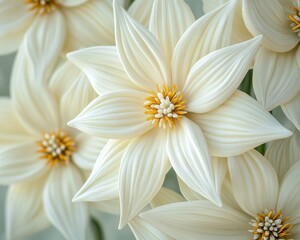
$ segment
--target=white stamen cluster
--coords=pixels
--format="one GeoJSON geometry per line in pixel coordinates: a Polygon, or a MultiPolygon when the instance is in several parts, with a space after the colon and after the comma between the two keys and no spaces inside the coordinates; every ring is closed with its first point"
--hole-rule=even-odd
{"type": "MultiPolygon", "coordinates": [[[[44,136],[44,141],[43,139],[42,144],[46,149],[46,151],[54,157],[55,157],[62,153],[66,148],[66,147],[63,143],[59,143],[55,134],[51,134],[45,133],[44,136]]],[[[61,134],[61,137],[63,137],[63,133],[59,133],[61,134]]]]}
{"type": "Polygon", "coordinates": [[[152,104],[151,107],[157,109],[157,114],[155,114],[155,118],[164,118],[162,117],[167,116],[170,118],[178,118],[178,116],[175,112],[174,114],[173,111],[175,108],[174,104],[171,102],[169,96],[165,96],[167,97],[165,99],[163,95],[161,92],[158,92],[157,95],[160,101],[160,104],[152,104]]]}

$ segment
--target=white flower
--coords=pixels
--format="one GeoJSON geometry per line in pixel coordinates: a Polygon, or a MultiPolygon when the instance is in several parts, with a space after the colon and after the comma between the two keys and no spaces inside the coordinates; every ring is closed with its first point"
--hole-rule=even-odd
{"type": "MultiPolygon", "coordinates": [[[[185,1],[154,1],[148,30],[128,15],[118,4],[114,1],[115,21],[116,47],[95,47],[68,54],[69,59],[79,66],[87,75],[97,93],[102,94],[83,110],[69,125],[89,134],[112,139],[110,149],[106,149],[107,153],[123,151],[123,153],[110,161],[105,157],[99,158],[89,181],[93,189],[97,189],[98,179],[110,177],[98,173],[113,168],[115,174],[120,165],[119,177],[113,176],[119,183],[119,192],[121,204],[121,215],[120,228],[126,224],[150,202],[162,185],[165,176],[171,166],[187,185],[215,203],[221,205],[216,181],[209,153],[218,156],[228,156],[240,154],[264,142],[289,136],[290,132],[280,126],[271,115],[261,108],[257,102],[245,94],[236,90],[251,65],[254,56],[260,44],[260,37],[236,45],[213,51],[229,43],[230,34],[223,29],[231,22],[221,20],[233,10],[233,5],[229,4],[202,18],[191,25],[193,17],[185,1]],[[221,21],[223,27],[216,28],[221,21]],[[104,158],[107,164],[101,165],[104,158]]],[[[94,193],[100,199],[100,191],[87,193],[92,200],[94,193]]],[[[87,183],[84,188],[89,188],[87,183]]]]}
{"type": "Polygon", "coordinates": [[[0,126],[0,184],[10,184],[7,196],[6,215],[6,229],[7,239],[19,239],[45,228],[51,223],[61,232],[66,239],[85,240],[89,215],[87,203],[72,203],[71,201],[74,195],[82,185],[87,175],[90,171],[97,156],[106,142],[105,140],[88,136],[68,127],[66,123],[80,112],[86,104],[94,98],[95,94],[83,74],[71,64],[67,62],[53,73],[48,85],[35,81],[35,74],[39,69],[39,65],[34,65],[26,56],[21,48],[16,60],[12,75],[11,90],[12,99],[0,98],[0,113],[1,117],[0,126]]]}
{"type": "Polygon", "coordinates": [[[232,189],[227,187],[227,199],[224,198],[224,206],[220,208],[205,200],[193,201],[166,205],[141,214],[142,218],[153,225],[159,230],[177,239],[196,239],[203,238],[209,240],[225,239],[236,240],[263,239],[269,240],[290,239],[300,239],[300,162],[296,163],[287,173],[280,184],[276,174],[269,162],[255,150],[251,150],[243,155],[229,158],[229,172],[232,183],[232,189]],[[231,189],[233,193],[234,198],[232,198],[231,189]]]}

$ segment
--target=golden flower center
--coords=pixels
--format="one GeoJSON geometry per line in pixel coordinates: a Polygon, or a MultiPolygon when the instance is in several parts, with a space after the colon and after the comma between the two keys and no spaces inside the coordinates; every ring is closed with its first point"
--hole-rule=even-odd
{"type": "Polygon", "coordinates": [[[293,12],[293,13],[288,15],[289,20],[290,18],[291,23],[290,25],[293,31],[297,33],[300,38],[300,9],[298,5],[298,7],[292,6],[291,9],[293,12]]]}
{"type": "Polygon", "coordinates": [[[26,4],[29,4],[29,10],[34,11],[36,15],[37,14],[44,15],[49,13],[53,11],[57,6],[57,2],[56,4],[55,0],[24,0],[26,4]]]}
{"type": "Polygon", "coordinates": [[[256,219],[248,223],[254,228],[248,231],[253,233],[253,239],[260,240],[284,240],[289,239],[288,237],[290,234],[290,229],[292,228],[292,224],[288,223],[287,224],[288,217],[283,217],[282,215],[282,211],[276,212],[272,210],[267,210],[267,209],[261,213],[258,213],[256,219]]]}
{"type": "Polygon", "coordinates": [[[167,86],[164,86],[160,89],[157,84],[157,92],[150,91],[150,96],[147,97],[144,106],[146,109],[145,114],[150,115],[147,119],[151,121],[156,126],[166,128],[167,124],[171,127],[175,127],[175,119],[180,119],[188,112],[184,111],[185,107],[184,105],[185,101],[183,99],[183,94],[177,91],[176,85],[173,85],[171,89],[167,86]]]}
{"type": "Polygon", "coordinates": [[[75,147],[75,143],[71,137],[61,130],[60,130],[42,134],[44,138],[40,141],[38,141],[39,148],[38,152],[41,153],[40,159],[46,159],[51,166],[53,166],[57,164],[58,163],[66,164],[72,159],[72,155],[76,149],[75,147]]]}

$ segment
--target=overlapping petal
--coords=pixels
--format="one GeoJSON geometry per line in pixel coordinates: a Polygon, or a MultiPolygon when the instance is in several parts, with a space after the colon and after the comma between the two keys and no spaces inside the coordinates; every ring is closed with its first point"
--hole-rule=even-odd
{"type": "Polygon", "coordinates": [[[58,3],[64,6],[69,7],[73,7],[86,3],[84,2],[88,2],[88,0],[57,0],[58,3]]]}
{"type": "Polygon", "coordinates": [[[151,207],[154,208],[164,205],[173,203],[177,202],[181,202],[185,201],[184,197],[176,192],[170,189],[163,187],[162,187],[156,196],[152,199],[151,203],[151,207]]]}
{"type": "Polygon", "coordinates": [[[130,6],[128,10],[128,13],[140,23],[147,27],[149,26],[149,24],[151,13],[152,8],[154,0],[146,0],[148,1],[140,0],[135,0],[130,6]]]}
{"type": "MultiPolygon", "coordinates": [[[[300,111],[299,107],[300,101],[300,90],[295,97],[292,100],[285,104],[281,106],[283,111],[287,117],[295,126],[298,130],[299,132],[300,130],[300,111]]],[[[299,82],[299,79],[298,80],[299,82]]]]}

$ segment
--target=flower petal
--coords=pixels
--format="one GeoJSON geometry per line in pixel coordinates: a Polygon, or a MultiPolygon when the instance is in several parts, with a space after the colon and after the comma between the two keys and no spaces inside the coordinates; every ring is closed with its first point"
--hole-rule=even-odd
{"type": "Polygon", "coordinates": [[[210,12],[214,10],[220,6],[226,3],[227,2],[229,1],[227,0],[202,0],[203,4],[203,9],[204,13],[206,13],[210,12]]]}
{"type": "Polygon", "coordinates": [[[25,237],[40,231],[44,229],[50,225],[49,221],[44,211],[41,192],[42,192],[44,187],[45,181],[45,177],[28,182],[10,186],[7,194],[6,205],[6,235],[7,239],[22,239],[25,237]]]}
{"type": "Polygon", "coordinates": [[[117,0],[114,1],[115,25],[115,32],[116,44],[121,61],[128,75],[135,84],[147,90],[148,91],[155,88],[156,83],[160,85],[168,83],[169,77],[169,73],[165,59],[162,51],[157,40],[155,38],[147,29],[127,14],[125,10],[121,7],[117,0]]]}
{"type": "Polygon", "coordinates": [[[113,199],[111,200],[103,201],[93,202],[89,202],[89,206],[92,207],[91,214],[93,214],[95,213],[94,209],[100,210],[100,211],[116,215],[119,215],[120,211],[120,208],[119,199],[113,199]]]}
{"type": "Polygon", "coordinates": [[[57,0],[57,3],[66,7],[74,7],[85,3],[89,1],[87,0],[57,0]]]}
{"type": "Polygon", "coordinates": [[[271,164],[260,153],[255,150],[251,150],[246,153],[242,155],[228,158],[228,166],[232,184],[234,196],[237,202],[244,211],[250,215],[253,216],[267,208],[268,209],[275,209],[279,190],[279,185],[278,178],[271,164]]]}
{"type": "MultiPolygon", "coordinates": [[[[300,130],[300,111],[299,107],[300,101],[300,90],[297,95],[289,102],[281,106],[283,111],[287,117],[295,126],[298,130],[299,132],[300,130]]],[[[299,82],[299,79],[298,80],[299,82]]]]}
{"type": "Polygon", "coordinates": [[[69,164],[65,166],[58,165],[53,168],[45,187],[44,192],[43,199],[46,213],[48,217],[51,222],[63,235],[66,239],[81,240],[87,239],[85,237],[88,221],[88,209],[86,203],[72,203],[71,201],[76,192],[83,184],[83,180],[79,172],[72,164],[69,164]]]}
{"type": "Polygon", "coordinates": [[[211,111],[226,101],[236,90],[251,66],[255,55],[261,43],[261,36],[251,39],[251,40],[220,49],[209,54],[199,60],[191,69],[188,75],[183,91],[187,104],[187,111],[199,113],[211,111]]]}
{"type": "Polygon", "coordinates": [[[128,10],[129,15],[130,15],[134,18],[140,23],[146,27],[148,27],[150,19],[152,7],[155,0],[146,0],[148,1],[140,0],[135,0],[130,6],[128,10]]]}
{"type": "Polygon", "coordinates": [[[201,114],[194,114],[190,116],[202,129],[208,143],[212,155],[225,157],[239,155],[263,143],[277,139],[285,138],[291,135],[291,132],[286,129],[279,124],[274,117],[265,110],[252,98],[246,94],[239,91],[236,91],[225,103],[209,113],[201,114]]]}
{"type": "Polygon", "coordinates": [[[165,149],[165,144],[166,140],[165,133],[160,128],[156,128],[141,136],[132,140],[125,152],[122,159],[120,169],[119,182],[120,200],[121,212],[119,228],[123,227],[141,211],[156,195],[162,186],[165,176],[169,170],[170,166],[165,149]]]}
{"type": "Polygon", "coordinates": [[[100,95],[104,93],[117,90],[128,89],[133,89],[140,90],[129,78],[119,58],[117,50],[115,46],[102,46],[100,47],[93,47],[80,50],[71,53],[67,55],[70,61],[77,65],[87,76],[91,84],[96,92],[100,95]]]}
{"type": "Polygon", "coordinates": [[[153,126],[150,121],[146,120],[147,116],[143,113],[143,104],[147,95],[145,93],[136,91],[117,91],[105,94],[97,98],[93,101],[74,119],[68,123],[69,126],[74,127],[85,133],[105,138],[127,138],[141,135],[151,129],[153,126]]]}
{"type": "Polygon", "coordinates": [[[167,153],[174,169],[177,174],[190,188],[199,193],[211,201],[218,205],[222,205],[218,191],[215,184],[213,169],[206,141],[200,128],[188,118],[184,117],[178,123],[174,129],[170,129],[167,142],[167,153]]]}
{"type": "Polygon", "coordinates": [[[290,50],[296,46],[299,41],[299,38],[296,33],[293,32],[289,24],[288,14],[277,0],[263,0],[265,1],[257,0],[243,0],[243,14],[245,23],[249,31],[255,36],[262,34],[264,37],[262,43],[263,46],[273,51],[278,52],[286,52],[290,50]]]}
{"type": "Polygon", "coordinates": [[[151,207],[154,208],[164,205],[177,202],[181,202],[185,201],[184,197],[176,192],[170,189],[163,187],[162,187],[155,197],[152,199],[151,203],[151,207]]]}
{"type": "Polygon", "coordinates": [[[300,88],[300,71],[297,62],[295,61],[295,57],[296,51],[291,51],[287,53],[278,53],[262,48],[261,48],[257,55],[253,70],[253,87],[258,101],[269,111],[282,104],[287,102],[293,98],[298,92],[300,88]]]}
{"type": "Polygon", "coordinates": [[[220,208],[205,200],[200,201],[194,201],[171,204],[156,208],[141,214],[141,217],[163,232],[168,234],[176,239],[185,239],[190,240],[199,239],[214,240],[218,239],[231,240],[248,240],[250,236],[248,232],[249,221],[249,217],[241,212],[226,206],[220,208]]]}

